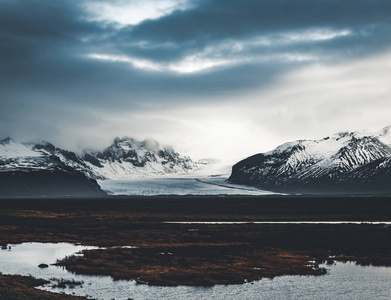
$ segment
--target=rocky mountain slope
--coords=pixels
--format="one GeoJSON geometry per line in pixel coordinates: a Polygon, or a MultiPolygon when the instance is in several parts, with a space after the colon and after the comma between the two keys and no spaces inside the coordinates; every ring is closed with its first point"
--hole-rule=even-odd
{"type": "Polygon", "coordinates": [[[0,197],[17,196],[72,196],[99,195],[103,194],[95,179],[126,179],[140,177],[154,176],[177,173],[185,173],[203,166],[204,162],[194,162],[188,157],[182,156],[169,147],[162,147],[154,140],[139,141],[127,137],[122,139],[116,138],[112,144],[101,152],[91,151],[85,151],[82,155],[78,155],[73,152],[58,148],[48,142],[24,144],[19,143],[9,138],[0,141],[0,197]]]}
{"type": "Polygon", "coordinates": [[[387,127],[379,132],[371,134],[362,132],[347,132],[339,133],[321,140],[301,140],[284,144],[269,152],[254,155],[239,162],[233,166],[229,181],[233,183],[250,185],[275,191],[293,193],[370,193],[384,193],[391,192],[391,127],[387,127]]]}
{"type": "Polygon", "coordinates": [[[101,196],[105,194],[100,188],[96,180],[92,178],[88,172],[83,172],[89,168],[82,163],[74,153],[59,149],[48,143],[36,144],[25,144],[18,143],[9,138],[0,141],[0,197],[35,197],[96,196],[101,196]]]}
{"type": "Polygon", "coordinates": [[[189,157],[182,156],[176,152],[170,147],[162,147],[154,140],[150,140],[138,141],[132,138],[126,137],[124,139],[116,138],[112,144],[101,152],[87,151],[83,154],[82,158],[92,171],[97,178],[108,179],[124,179],[134,177],[144,177],[178,173],[185,173],[198,168],[201,164],[193,162],[189,157]]]}

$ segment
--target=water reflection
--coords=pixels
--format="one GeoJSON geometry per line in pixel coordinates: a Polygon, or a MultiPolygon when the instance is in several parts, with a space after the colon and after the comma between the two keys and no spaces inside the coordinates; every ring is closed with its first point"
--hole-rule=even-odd
{"type": "MultiPolygon", "coordinates": [[[[0,252],[0,256],[1,260],[5,259],[9,263],[19,264],[20,263],[24,263],[28,266],[37,266],[40,264],[50,264],[56,262],[56,259],[71,255],[78,252],[82,250],[95,249],[99,247],[77,245],[66,243],[24,243],[22,244],[14,244],[8,245],[9,250],[0,252]]],[[[1,261],[0,264],[1,267],[1,261]]]]}
{"type": "Polygon", "coordinates": [[[353,263],[340,263],[330,266],[323,266],[330,270],[327,275],[319,276],[283,276],[272,279],[263,279],[256,282],[239,285],[218,285],[206,288],[202,287],[156,287],[138,284],[132,281],[113,281],[109,276],[94,276],[74,275],[60,268],[51,265],[47,268],[43,269],[38,268],[38,264],[43,263],[51,264],[67,255],[86,249],[91,249],[95,248],[62,243],[57,244],[45,243],[27,243],[18,245],[11,245],[11,250],[0,250],[0,273],[9,274],[30,275],[48,280],[52,278],[79,281],[84,281],[81,286],[68,287],[64,289],[51,287],[58,282],[52,280],[51,284],[40,288],[46,290],[83,296],[87,296],[92,299],[167,299],[173,300],[186,299],[192,300],[207,299],[289,299],[391,299],[391,268],[384,267],[358,266],[353,263]]]}

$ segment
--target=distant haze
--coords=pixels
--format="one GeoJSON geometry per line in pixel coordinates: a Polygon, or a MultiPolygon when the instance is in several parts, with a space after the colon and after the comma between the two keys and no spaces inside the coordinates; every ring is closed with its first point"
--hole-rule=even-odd
{"type": "Polygon", "coordinates": [[[391,123],[391,0],[353,0],[336,1],[318,0],[243,0],[128,0],[0,0],[0,139],[10,136],[19,141],[49,141],[57,146],[78,152],[85,148],[100,150],[110,145],[115,137],[129,136],[141,140],[152,138],[162,144],[171,145],[178,152],[196,158],[211,157],[234,161],[259,152],[267,151],[286,141],[301,139],[317,139],[344,130],[363,130],[376,131],[391,123]]]}

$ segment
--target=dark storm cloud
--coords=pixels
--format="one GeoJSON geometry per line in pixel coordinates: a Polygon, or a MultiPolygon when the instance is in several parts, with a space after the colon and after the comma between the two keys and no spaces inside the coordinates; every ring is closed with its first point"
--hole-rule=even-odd
{"type": "Polygon", "coordinates": [[[191,10],[175,12],[171,15],[155,20],[146,21],[132,30],[133,36],[140,38],[148,37],[160,41],[165,41],[169,40],[177,42],[193,40],[197,38],[213,40],[225,38],[234,38],[291,29],[328,26],[335,27],[355,27],[365,25],[389,23],[389,15],[391,8],[391,2],[384,0],[347,0],[343,1],[329,0],[246,0],[242,1],[230,0],[211,0],[209,1],[201,1],[198,7],[191,10]]]}
{"type": "Polygon", "coordinates": [[[235,68],[230,72],[218,71],[214,74],[208,73],[184,77],[177,74],[152,73],[133,69],[128,65],[120,62],[116,63],[86,59],[84,55],[98,51],[112,51],[111,41],[106,39],[105,35],[113,35],[114,29],[110,27],[102,27],[97,23],[90,23],[84,19],[85,15],[75,1],[11,1],[1,2],[0,18],[1,22],[0,37],[4,42],[0,44],[0,100],[2,104],[0,111],[0,135],[24,136],[19,132],[41,132],[42,136],[67,122],[74,124],[80,115],[79,110],[85,111],[83,118],[99,122],[94,116],[95,111],[115,112],[127,109],[133,111],[146,103],[156,103],[165,107],[180,102],[185,105],[194,98],[204,94],[215,94],[233,90],[227,87],[227,82],[236,82],[236,72],[247,74],[235,85],[239,87],[256,84],[261,80],[267,81],[276,73],[275,69],[270,67],[259,70],[253,67],[246,71],[240,66],[235,68]]]}
{"type": "MultiPolygon", "coordinates": [[[[356,41],[361,47],[368,46],[370,52],[374,50],[367,43],[379,40],[389,45],[390,41],[389,35],[390,23],[391,2],[383,0],[376,1],[368,0],[350,0],[346,1],[324,0],[265,0],[261,1],[212,0],[208,1],[200,1],[196,8],[184,11],[177,11],[170,15],[159,19],[146,21],[138,26],[127,29],[123,29],[122,33],[123,38],[127,37],[132,40],[142,40],[157,44],[165,42],[170,42],[179,46],[172,51],[179,54],[201,49],[207,44],[232,39],[242,40],[251,39],[257,36],[269,36],[281,33],[309,29],[328,28],[333,30],[344,29],[350,29],[356,37],[356,41]]],[[[338,39],[319,45],[334,49],[345,45],[344,39],[338,39]]],[[[144,52],[144,55],[153,55],[153,53],[144,52]]],[[[351,49],[355,50],[356,45],[352,45],[351,49]]],[[[296,44],[290,47],[295,50],[296,44]]],[[[154,57],[159,60],[159,54],[154,57]]],[[[315,46],[316,44],[306,46],[315,46]]]]}
{"type": "MultiPolygon", "coordinates": [[[[85,13],[81,8],[78,1],[54,1],[50,0],[30,1],[0,1],[0,62],[1,66],[0,81],[2,101],[27,101],[42,104],[49,102],[95,102],[110,106],[114,101],[120,105],[126,105],[132,102],[145,101],[149,99],[155,100],[161,91],[176,92],[182,100],[185,93],[215,90],[224,86],[227,76],[218,77],[212,81],[207,77],[196,75],[191,78],[185,78],[172,74],[150,73],[132,69],[129,65],[122,63],[110,63],[86,59],[85,55],[92,52],[117,52],[121,47],[121,43],[113,45],[112,41],[115,37],[115,29],[109,26],[103,26],[95,22],[88,22],[85,18],[85,13]]],[[[137,48],[135,52],[140,54],[144,50],[137,48]]],[[[156,52],[162,52],[158,44],[156,52]]],[[[174,100],[176,96],[167,95],[174,100]]],[[[169,52],[168,56],[176,55],[169,52]]]]}
{"type": "Polygon", "coordinates": [[[0,32],[7,34],[21,37],[38,38],[73,38],[80,35],[91,32],[95,30],[95,25],[79,21],[80,13],[75,4],[76,2],[71,0],[67,1],[29,0],[31,1],[19,0],[4,0],[0,2],[1,7],[0,14],[1,17],[0,22],[1,27],[0,32]]]}
{"type": "MultiPolygon", "coordinates": [[[[389,30],[391,1],[334,1],[292,0],[243,1],[229,0],[197,1],[189,10],[179,10],[155,20],[150,20],[118,30],[111,25],[88,21],[81,1],[23,0],[2,0],[0,4],[0,41],[1,87],[11,94],[13,88],[17,93],[40,92],[44,94],[59,92],[64,99],[69,94],[69,101],[86,101],[90,98],[100,102],[120,100],[136,101],[140,97],[148,98],[156,93],[161,95],[162,89],[180,94],[198,91],[199,93],[262,84],[263,74],[275,74],[284,69],[295,67],[296,63],[286,63],[285,67],[279,62],[264,60],[260,62],[250,60],[253,56],[292,53],[337,56],[343,51],[350,56],[371,53],[390,45],[389,30]],[[165,63],[178,61],[185,56],[204,52],[207,47],[213,48],[200,58],[224,58],[235,59],[250,58],[241,65],[260,65],[251,73],[260,80],[249,80],[246,69],[239,66],[215,69],[217,79],[210,81],[210,72],[181,76],[171,73],[155,73],[134,69],[128,64],[121,62],[98,61],[86,58],[89,53],[98,53],[146,58],[154,62],[165,63]],[[279,34],[320,28],[327,28],[331,30],[351,29],[351,34],[323,41],[301,41],[283,44],[273,42],[279,34]],[[257,36],[270,39],[271,45],[245,45],[257,36]],[[234,51],[229,47],[220,47],[224,43],[236,41],[244,43],[244,47],[239,51],[234,51]]],[[[166,98],[172,96],[167,92],[166,98]]]]}
{"type": "MultiPolygon", "coordinates": [[[[80,14],[73,1],[23,1],[13,0],[11,1],[0,1],[0,44],[1,84],[3,89],[10,89],[14,88],[17,93],[27,91],[32,87],[37,88],[43,83],[49,89],[60,81],[65,82],[67,78],[65,70],[71,68],[69,63],[75,65],[77,60],[73,54],[83,50],[83,46],[79,38],[100,33],[100,28],[94,24],[87,23],[80,20],[80,14]]],[[[76,74],[81,70],[77,69],[70,72],[76,74]]],[[[83,72],[79,75],[83,76],[83,72]]]]}

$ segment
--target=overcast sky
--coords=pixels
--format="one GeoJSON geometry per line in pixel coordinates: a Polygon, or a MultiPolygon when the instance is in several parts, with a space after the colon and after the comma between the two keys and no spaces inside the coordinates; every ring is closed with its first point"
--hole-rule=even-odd
{"type": "Polygon", "coordinates": [[[299,139],[316,139],[344,130],[379,130],[391,122],[391,0],[110,0],[0,0],[0,138],[10,136],[20,141],[47,140],[60,147],[76,151],[86,148],[98,149],[108,146],[116,136],[130,136],[138,139],[153,138],[164,144],[172,145],[177,151],[195,158],[210,157],[236,160],[260,152],[267,151],[284,142],[299,139]]]}

